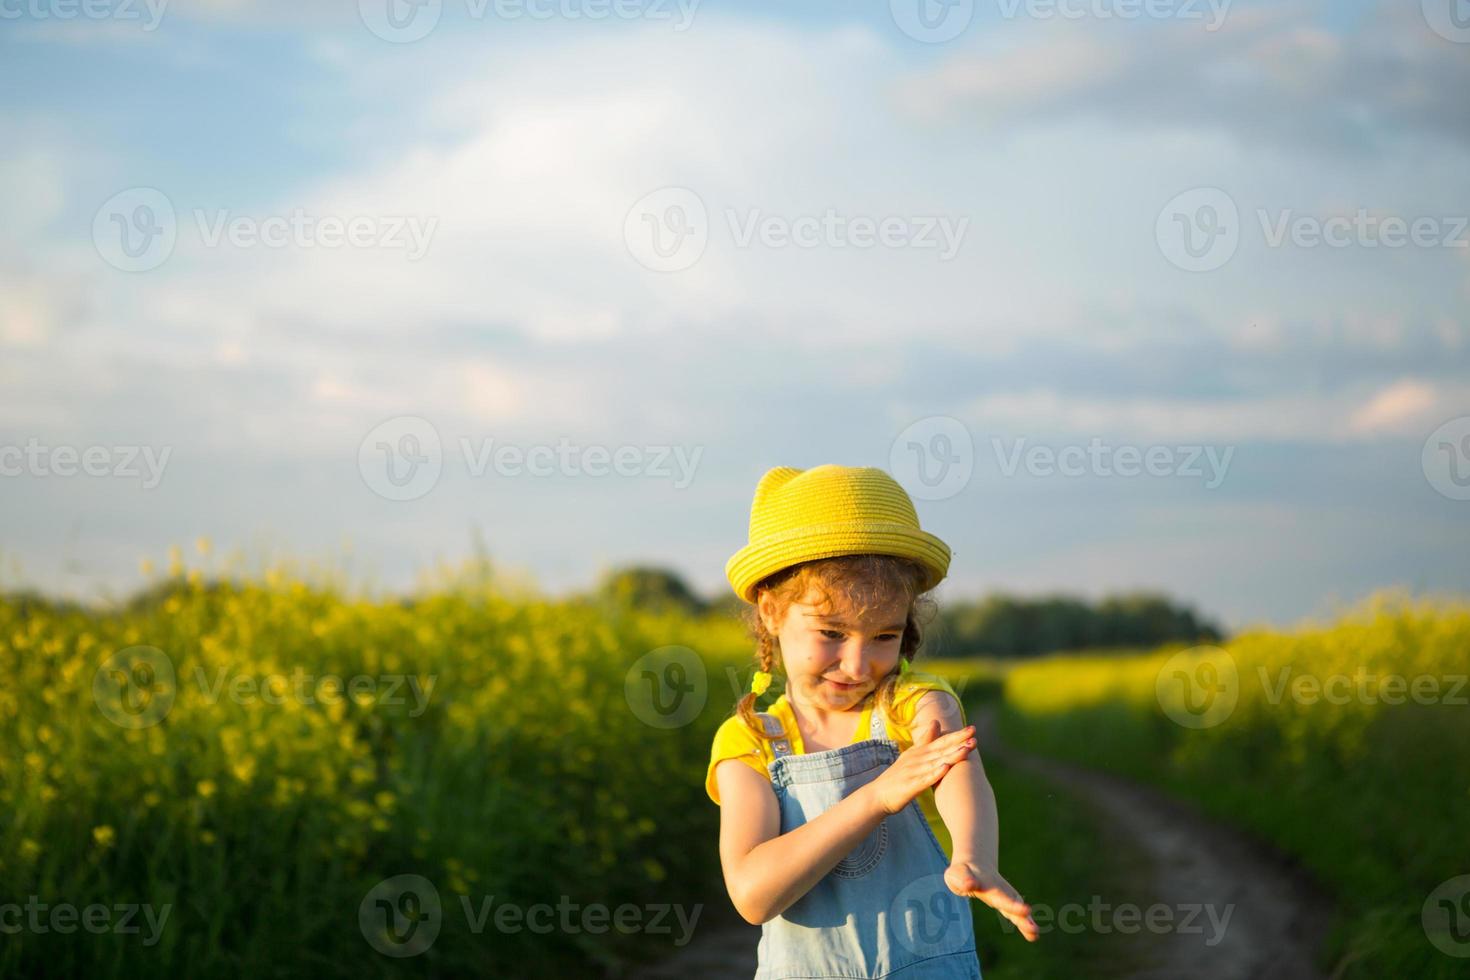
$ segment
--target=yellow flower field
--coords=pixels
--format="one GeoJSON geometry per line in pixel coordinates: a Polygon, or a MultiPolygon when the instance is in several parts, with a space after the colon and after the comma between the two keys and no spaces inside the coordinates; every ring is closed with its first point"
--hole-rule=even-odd
{"type": "Polygon", "coordinates": [[[1195,800],[1216,816],[1253,832],[1301,860],[1335,894],[1340,916],[1332,950],[1349,977],[1463,977],[1470,945],[1445,916],[1470,885],[1470,751],[1470,602],[1411,598],[1381,592],[1335,621],[1287,632],[1259,631],[1243,634],[1219,648],[1167,649],[1126,657],[1060,656],[1014,666],[1006,675],[1003,733],[1014,745],[1134,776],[1195,800]]]}
{"type": "Polygon", "coordinates": [[[477,912],[487,903],[605,906],[696,903],[718,876],[715,809],[702,795],[702,775],[711,734],[730,703],[726,678],[750,658],[739,624],[494,593],[466,585],[444,585],[413,603],[353,598],[276,572],[242,583],[207,583],[176,556],[156,598],[121,613],[93,615],[25,599],[0,600],[0,739],[0,920],[23,923],[0,939],[0,974],[73,976],[242,975],[580,975],[591,965],[670,952],[676,935],[562,924],[549,932],[500,927],[477,912]],[[376,884],[407,873],[432,883],[442,918],[436,939],[411,960],[381,954],[359,916],[376,884]],[[705,671],[700,709],[665,728],[629,672],[640,662],[662,670],[665,647],[705,671]]]}

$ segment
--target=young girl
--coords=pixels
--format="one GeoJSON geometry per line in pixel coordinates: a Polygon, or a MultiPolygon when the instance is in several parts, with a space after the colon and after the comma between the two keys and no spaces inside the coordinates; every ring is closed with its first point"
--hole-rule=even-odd
{"type": "Polygon", "coordinates": [[[761,477],[752,506],[749,543],[727,562],[726,574],[737,595],[751,604],[760,662],[750,691],[715,735],[706,789],[721,810],[720,852],[727,890],[741,916],[762,927],[757,980],[796,978],[875,978],[980,980],[968,896],[994,907],[1033,942],[1039,933],[1028,906],[998,871],[996,803],[954,690],[941,678],[909,670],[921,638],[916,606],[947,574],[951,551],[940,539],[921,530],[910,498],[880,469],[823,465],[804,471],[778,466],[761,477]],[[772,667],[785,676],[785,691],[765,713],[755,713],[755,699],[770,684],[772,667]],[[949,856],[929,825],[941,820],[952,842],[949,856]]]}

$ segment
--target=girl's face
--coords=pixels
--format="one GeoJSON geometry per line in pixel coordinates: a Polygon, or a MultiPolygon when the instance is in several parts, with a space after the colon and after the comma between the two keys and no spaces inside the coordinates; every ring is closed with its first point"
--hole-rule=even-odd
{"type": "MultiPolygon", "coordinates": [[[[767,629],[778,637],[787,681],[788,698],[804,705],[827,710],[849,710],[856,707],[898,663],[901,641],[908,613],[908,604],[901,599],[888,608],[871,611],[867,617],[853,617],[839,606],[820,611],[818,606],[802,602],[791,603],[782,622],[774,620],[774,601],[764,592],[760,597],[760,610],[767,629]]],[[[815,592],[804,597],[816,601],[815,592]]]]}

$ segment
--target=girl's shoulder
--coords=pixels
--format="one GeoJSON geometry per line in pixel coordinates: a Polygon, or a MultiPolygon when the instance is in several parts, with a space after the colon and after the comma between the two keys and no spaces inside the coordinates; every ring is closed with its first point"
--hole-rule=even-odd
{"type": "MultiPolygon", "coordinates": [[[[748,746],[761,747],[766,740],[759,729],[753,728],[737,713],[725,719],[715,733],[714,742],[716,747],[724,746],[732,748],[748,746]]],[[[758,721],[761,714],[769,716],[776,731],[767,731],[773,737],[782,733],[794,720],[784,693],[762,711],[757,711],[758,721]]]]}
{"type": "MultiPolygon", "coordinates": [[[[715,803],[720,803],[715,772],[720,762],[730,759],[738,759],[757,772],[769,777],[768,763],[772,754],[768,740],[745,723],[744,719],[737,714],[726,719],[715,733],[706,778],[706,792],[715,803]]],[[[775,704],[766,711],[775,715],[777,722],[782,723],[782,717],[775,704]]]]}
{"type": "Polygon", "coordinates": [[[736,714],[725,719],[715,733],[713,744],[714,753],[727,757],[746,751],[758,749],[761,739],[757,731],[751,728],[740,715],[736,714]]]}
{"type": "Polygon", "coordinates": [[[894,691],[894,721],[906,734],[923,699],[923,695],[931,691],[939,691],[947,693],[961,705],[961,712],[963,716],[963,706],[958,695],[948,680],[937,674],[915,670],[912,670],[899,678],[894,691]]]}
{"type": "Polygon", "coordinates": [[[947,692],[958,700],[958,696],[948,680],[938,674],[916,670],[912,670],[906,674],[900,676],[895,688],[895,699],[917,700],[925,692],[935,690],[947,692]]]}

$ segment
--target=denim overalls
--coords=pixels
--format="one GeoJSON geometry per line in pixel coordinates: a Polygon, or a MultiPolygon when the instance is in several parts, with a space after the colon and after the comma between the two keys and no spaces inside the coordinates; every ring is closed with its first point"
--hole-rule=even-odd
{"type": "MultiPolygon", "coordinates": [[[[794,980],[798,978],[897,978],[901,980],[977,980],[981,978],[968,899],[953,894],[942,879],[949,862],[915,799],[900,812],[887,817],[836,866],[784,912],[762,925],[756,980],[794,980]]],[[[887,738],[879,705],[872,706],[869,739],[812,754],[795,754],[776,717],[762,712],[759,716],[771,740],[776,757],[769,769],[780,810],[780,833],[785,834],[814,818],[877,776],[898,758],[897,743],[887,738]]]]}

